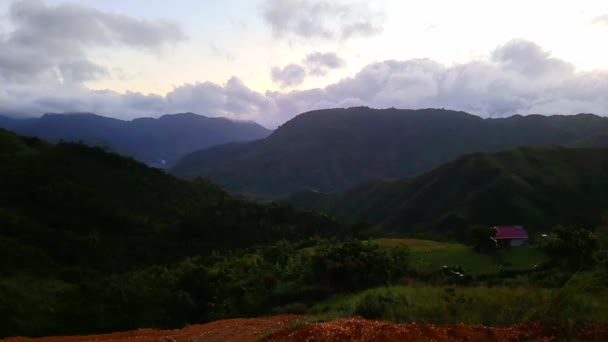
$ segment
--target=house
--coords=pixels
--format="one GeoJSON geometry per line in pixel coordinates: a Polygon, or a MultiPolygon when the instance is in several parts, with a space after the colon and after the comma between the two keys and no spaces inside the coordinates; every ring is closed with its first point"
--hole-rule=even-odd
{"type": "Polygon", "coordinates": [[[502,247],[509,246],[513,247],[527,245],[529,241],[529,236],[526,230],[521,226],[497,226],[492,228],[493,232],[493,236],[490,238],[495,242],[497,246],[502,247]]]}

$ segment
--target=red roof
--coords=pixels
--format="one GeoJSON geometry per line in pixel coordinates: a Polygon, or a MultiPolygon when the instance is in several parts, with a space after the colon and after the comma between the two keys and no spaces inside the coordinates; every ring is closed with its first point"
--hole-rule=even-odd
{"type": "Polygon", "coordinates": [[[494,239],[528,239],[529,237],[527,231],[521,226],[498,226],[494,228],[496,232],[494,239]]]}

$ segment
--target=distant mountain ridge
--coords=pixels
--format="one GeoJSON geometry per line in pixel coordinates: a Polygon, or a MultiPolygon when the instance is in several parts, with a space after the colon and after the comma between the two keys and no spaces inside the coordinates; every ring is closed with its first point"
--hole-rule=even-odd
{"type": "Polygon", "coordinates": [[[417,177],[392,180],[375,180],[364,183],[343,192],[323,193],[308,191],[293,195],[287,201],[291,204],[305,209],[321,211],[354,221],[361,220],[380,225],[389,230],[412,234],[420,233],[433,234],[437,237],[461,239],[465,238],[467,228],[475,224],[490,226],[502,224],[522,224],[532,232],[546,232],[557,225],[569,225],[585,228],[594,228],[608,212],[608,149],[549,147],[522,147],[491,154],[477,153],[464,156],[417,177]]]}
{"type": "Polygon", "coordinates": [[[344,190],[362,182],[377,178],[394,178],[414,176],[468,153],[479,152],[494,152],[522,145],[571,145],[591,136],[608,132],[608,119],[590,114],[563,116],[518,115],[499,119],[484,119],[467,113],[440,109],[406,110],[390,109],[378,110],[365,107],[320,110],[302,114],[287,122],[265,139],[248,143],[222,145],[190,154],[172,168],[172,172],[180,177],[192,178],[198,176],[208,177],[234,192],[271,197],[279,197],[307,189],[327,192],[344,190]]]}
{"type": "Polygon", "coordinates": [[[91,113],[55,114],[49,113],[39,118],[17,119],[0,116],[0,127],[11,130],[23,135],[34,136],[53,142],[63,141],[81,141],[87,144],[107,147],[113,151],[136,159],[150,165],[160,167],[168,167],[183,156],[194,151],[229,142],[248,141],[260,139],[269,135],[271,131],[256,123],[235,121],[224,118],[212,118],[191,113],[165,115],[158,118],[140,118],[128,121],[101,116],[91,113]]]}

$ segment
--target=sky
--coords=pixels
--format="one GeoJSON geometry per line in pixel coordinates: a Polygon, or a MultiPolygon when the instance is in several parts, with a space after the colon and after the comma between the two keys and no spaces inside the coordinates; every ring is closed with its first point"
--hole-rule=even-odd
{"type": "Polygon", "coordinates": [[[465,111],[485,117],[499,117],[517,114],[574,114],[585,111],[608,116],[608,2],[600,0],[560,1],[431,0],[421,1],[395,0],[364,1],[328,0],[71,0],[0,0],[0,114],[23,117],[38,116],[48,112],[92,112],[122,119],[186,112],[256,121],[272,129],[303,112],[323,108],[357,106],[411,108],[439,107],[465,111]]]}

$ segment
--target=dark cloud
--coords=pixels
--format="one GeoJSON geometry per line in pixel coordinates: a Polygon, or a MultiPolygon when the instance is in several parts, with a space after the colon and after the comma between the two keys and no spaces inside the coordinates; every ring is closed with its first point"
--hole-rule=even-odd
{"type": "Polygon", "coordinates": [[[271,28],[274,36],[278,38],[288,38],[292,36],[307,39],[347,39],[357,36],[371,36],[382,32],[383,15],[374,11],[363,2],[352,3],[348,4],[342,1],[331,0],[266,0],[263,9],[263,15],[266,22],[271,28]]]}
{"type": "Polygon", "coordinates": [[[345,61],[336,54],[334,53],[327,53],[313,52],[315,53],[308,54],[304,60],[304,63],[307,67],[309,74],[317,76],[324,76],[331,70],[340,68],[345,65],[345,61]]]}
{"type": "Polygon", "coordinates": [[[109,91],[91,91],[79,85],[64,85],[46,84],[35,87],[0,87],[0,112],[36,113],[71,111],[88,111],[116,117],[127,118],[190,111],[212,116],[223,116],[244,120],[253,120],[270,127],[275,127],[298,114],[313,109],[356,106],[414,108],[441,107],[465,111],[485,117],[498,117],[516,114],[571,114],[587,112],[608,115],[608,71],[578,72],[567,62],[554,58],[549,53],[533,43],[517,40],[497,47],[490,59],[449,66],[425,58],[400,61],[391,60],[370,64],[354,75],[323,88],[285,92],[281,91],[257,92],[249,88],[239,78],[232,78],[223,85],[209,82],[181,85],[165,96],[147,95],[136,93],[121,94],[109,91]]]}
{"type": "Polygon", "coordinates": [[[150,51],[156,51],[186,38],[177,24],[165,21],[156,21],[140,20],[126,16],[104,12],[89,8],[71,4],[52,6],[41,0],[20,0],[12,3],[9,10],[8,18],[14,28],[10,33],[0,34],[0,81],[25,83],[30,82],[44,82],[77,83],[108,76],[109,72],[102,66],[89,59],[87,55],[87,49],[113,46],[123,46],[150,51]]]}
{"type": "Polygon", "coordinates": [[[278,84],[282,88],[290,87],[299,85],[303,82],[306,76],[306,71],[301,65],[295,64],[290,64],[282,68],[276,67],[271,68],[271,77],[272,81],[278,84]]]}

